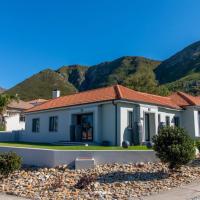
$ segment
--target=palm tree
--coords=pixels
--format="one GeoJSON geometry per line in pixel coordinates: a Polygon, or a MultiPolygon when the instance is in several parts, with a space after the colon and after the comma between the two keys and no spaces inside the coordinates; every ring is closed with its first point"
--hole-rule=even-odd
{"type": "Polygon", "coordinates": [[[18,101],[19,99],[17,95],[16,96],[5,94],[0,94],[0,120],[1,118],[0,123],[0,130],[3,130],[4,129],[4,125],[6,124],[4,124],[2,118],[3,120],[3,115],[8,105],[9,104],[13,101],[18,101]]]}

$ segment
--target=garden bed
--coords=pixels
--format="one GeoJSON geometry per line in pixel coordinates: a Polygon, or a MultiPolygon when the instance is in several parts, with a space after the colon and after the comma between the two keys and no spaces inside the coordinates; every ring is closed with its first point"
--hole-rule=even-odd
{"type": "Polygon", "coordinates": [[[34,168],[24,169],[12,174],[7,178],[0,180],[0,192],[5,192],[9,194],[20,196],[32,199],[45,200],[50,199],[55,200],[68,199],[70,196],[70,199],[132,199],[136,197],[140,197],[153,194],[164,190],[168,190],[174,187],[178,187],[196,180],[199,180],[200,176],[200,168],[197,160],[195,164],[182,167],[181,172],[175,172],[169,175],[166,170],[166,166],[160,163],[150,163],[146,164],[142,163],[136,164],[121,164],[99,165],[95,169],[85,170],[72,170],[67,168],[67,166],[60,166],[56,168],[44,168],[38,169],[34,168]],[[85,176],[90,177],[95,177],[95,180],[87,185],[82,189],[78,189],[76,186],[81,177],[85,176]]]}

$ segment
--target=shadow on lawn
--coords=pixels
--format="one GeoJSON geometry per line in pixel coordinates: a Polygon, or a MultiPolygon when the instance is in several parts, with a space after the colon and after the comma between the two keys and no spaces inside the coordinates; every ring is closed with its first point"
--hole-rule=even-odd
{"type": "Polygon", "coordinates": [[[112,183],[116,182],[133,181],[145,181],[160,180],[165,179],[169,177],[169,174],[162,171],[154,172],[137,172],[133,173],[129,172],[118,171],[116,172],[108,173],[100,176],[96,179],[101,183],[112,183]]]}

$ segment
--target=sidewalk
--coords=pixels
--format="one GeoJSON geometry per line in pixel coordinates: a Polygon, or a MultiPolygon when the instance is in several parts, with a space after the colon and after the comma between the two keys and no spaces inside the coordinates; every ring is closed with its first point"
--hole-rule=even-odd
{"type": "Polygon", "coordinates": [[[15,196],[4,194],[1,193],[0,196],[0,200],[29,200],[27,199],[15,196]]]}
{"type": "Polygon", "coordinates": [[[194,182],[196,183],[191,183],[187,185],[183,186],[182,187],[173,189],[168,191],[162,192],[159,194],[152,195],[141,199],[144,200],[200,200],[200,182],[194,182]]]}

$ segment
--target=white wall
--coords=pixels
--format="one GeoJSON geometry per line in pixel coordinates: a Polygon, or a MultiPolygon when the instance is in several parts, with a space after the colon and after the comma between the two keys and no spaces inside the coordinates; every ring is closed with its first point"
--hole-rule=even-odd
{"type": "Polygon", "coordinates": [[[65,164],[74,164],[74,162],[76,158],[85,157],[93,158],[95,159],[95,163],[96,165],[113,163],[131,163],[146,162],[158,162],[159,160],[156,156],[154,151],[148,150],[150,151],[139,151],[135,150],[121,151],[118,150],[114,151],[103,151],[99,150],[95,151],[96,150],[90,151],[84,151],[76,150],[78,151],[72,150],[73,151],[67,150],[51,150],[39,149],[8,147],[0,147],[0,152],[11,152],[9,151],[15,152],[20,156],[22,157],[23,164],[27,165],[45,167],[54,167],[65,164]]]}
{"type": "Polygon", "coordinates": [[[183,112],[182,117],[183,122],[183,126],[187,131],[190,135],[191,136],[194,138],[195,137],[199,137],[200,135],[199,125],[198,114],[198,109],[194,107],[190,106],[192,107],[187,107],[187,109],[183,112]]]}
{"type": "Polygon", "coordinates": [[[110,102],[99,105],[88,105],[49,111],[27,114],[26,117],[26,133],[21,135],[21,140],[33,142],[56,142],[62,140],[70,140],[70,127],[72,119],[72,114],[78,114],[83,113],[92,112],[94,117],[94,130],[93,134],[94,142],[99,143],[103,141],[109,141],[111,145],[116,145],[116,130],[117,132],[117,144],[121,145],[123,140],[130,140],[132,135],[132,130],[128,130],[128,111],[133,111],[134,122],[140,122],[143,128],[142,141],[145,142],[145,126],[144,117],[145,113],[150,113],[151,117],[151,136],[158,133],[158,114],[160,114],[160,118],[161,122],[165,122],[166,116],[170,116],[170,125],[173,126],[174,124],[174,116],[178,116],[180,120],[180,126],[181,126],[187,129],[191,136],[198,136],[199,132],[198,121],[198,112],[193,110],[195,108],[188,108],[185,110],[175,110],[157,106],[151,105],[141,104],[137,104],[125,102],[117,102],[117,131],[116,129],[115,106],[110,102]],[[49,116],[58,116],[58,132],[55,133],[49,132],[49,116]],[[40,133],[32,133],[32,118],[40,118],[40,133]]]}
{"type": "Polygon", "coordinates": [[[23,130],[25,129],[25,122],[20,122],[20,113],[13,113],[9,115],[10,116],[5,117],[6,123],[6,131],[10,131],[23,130]]]}
{"type": "Polygon", "coordinates": [[[115,145],[115,133],[116,135],[115,128],[115,106],[111,103],[107,104],[103,104],[102,107],[102,119],[101,117],[102,124],[101,122],[102,130],[102,137],[101,141],[108,141],[112,144],[110,145],[115,145]]]}
{"type": "Polygon", "coordinates": [[[182,111],[178,111],[170,109],[158,107],[158,106],[143,104],[139,104],[129,103],[123,102],[125,103],[118,103],[118,115],[120,116],[118,128],[119,129],[118,144],[118,145],[122,145],[122,141],[127,140],[131,141],[131,138],[132,130],[128,129],[128,113],[129,111],[133,111],[133,121],[136,122],[140,122],[142,125],[142,132],[143,132],[141,137],[143,142],[145,142],[145,118],[144,120],[145,113],[149,113],[150,115],[150,133],[151,137],[156,134],[158,133],[158,114],[160,114],[161,118],[161,122],[165,122],[165,117],[168,116],[170,117],[170,125],[173,126],[174,124],[174,119],[173,121],[174,116],[178,116],[180,119],[180,126],[182,122],[181,117],[182,111]]]}
{"type": "Polygon", "coordinates": [[[119,128],[118,145],[120,145],[121,146],[123,141],[128,140],[128,141],[132,141],[132,138],[133,130],[128,127],[128,112],[132,111],[133,113],[133,124],[134,126],[134,121],[136,121],[137,116],[135,107],[137,107],[133,104],[125,103],[119,103],[118,106],[119,123],[118,130],[119,128]]]}
{"type": "Polygon", "coordinates": [[[57,142],[62,140],[66,141],[70,141],[70,126],[72,121],[72,117],[74,114],[89,113],[93,113],[93,136],[94,142],[99,143],[104,140],[109,140],[113,145],[113,127],[112,122],[113,124],[113,120],[112,103],[108,104],[98,105],[93,105],[79,106],[72,108],[68,108],[57,110],[48,111],[35,113],[31,113],[26,115],[26,125],[25,134],[22,134],[21,140],[25,141],[36,142],[47,142],[45,143],[53,142],[57,142]],[[49,116],[58,116],[58,132],[49,132],[49,116]],[[39,118],[40,120],[40,133],[32,133],[32,119],[39,118]]]}

